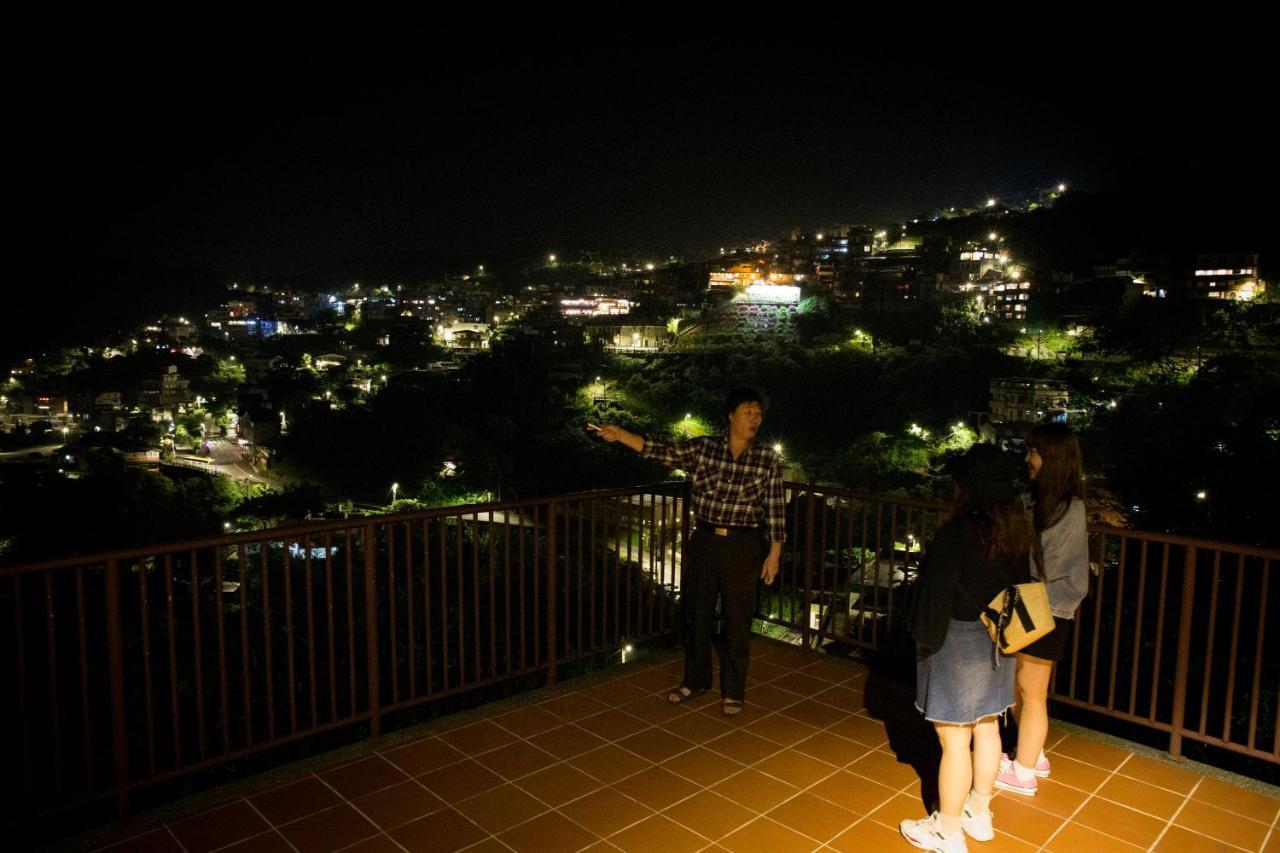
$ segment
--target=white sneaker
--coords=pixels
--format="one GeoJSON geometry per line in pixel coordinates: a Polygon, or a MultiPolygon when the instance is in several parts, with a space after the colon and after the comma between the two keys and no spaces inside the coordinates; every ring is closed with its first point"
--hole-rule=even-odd
{"type": "Polygon", "coordinates": [[[977,841],[991,841],[994,837],[992,818],[992,812],[988,810],[982,814],[977,814],[971,811],[971,807],[966,803],[961,816],[961,825],[964,833],[977,841]]]}
{"type": "Polygon", "coordinates": [[[948,836],[942,833],[939,813],[935,812],[928,817],[920,820],[905,820],[900,823],[900,831],[906,840],[917,848],[938,853],[968,853],[964,830],[958,831],[948,836]]]}

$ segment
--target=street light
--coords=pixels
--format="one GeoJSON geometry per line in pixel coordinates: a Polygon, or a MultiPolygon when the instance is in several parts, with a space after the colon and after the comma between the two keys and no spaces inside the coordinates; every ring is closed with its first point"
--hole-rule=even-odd
{"type": "Polygon", "coordinates": [[[394,481],[391,485],[391,490],[392,503],[394,504],[397,499],[398,492],[399,488],[399,483],[394,481]]]}

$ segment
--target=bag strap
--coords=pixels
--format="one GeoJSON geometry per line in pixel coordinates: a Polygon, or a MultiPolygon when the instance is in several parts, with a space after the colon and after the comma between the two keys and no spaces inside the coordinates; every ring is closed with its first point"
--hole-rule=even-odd
{"type": "Polygon", "coordinates": [[[995,667],[999,668],[999,652],[1008,644],[1005,633],[1015,611],[1024,619],[1024,625],[1031,620],[1025,604],[1022,600],[1020,591],[1017,586],[1011,584],[1006,590],[1006,597],[1002,608],[998,615],[996,638],[993,644],[993,660],[995,667]]]}

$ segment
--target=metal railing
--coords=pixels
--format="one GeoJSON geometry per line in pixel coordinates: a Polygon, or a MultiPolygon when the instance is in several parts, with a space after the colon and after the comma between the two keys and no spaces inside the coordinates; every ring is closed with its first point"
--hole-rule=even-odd
{"type": "Polygon", "coordinates": [[[1270,583],[1271,564],[1280,557],[1280,551],[1149,532],[1090,526],[1094,572],[1089,595],[1077,613],[1068,656],[1057,668],[1052,686],[1055,700],[1168,733],[1170,753],[1180,756],[1184,740],[1197,741],[1265,761],[1280,762],[1277,704],[1280,700],[1280,644],[1266,642],[1268,615],[1280,612],[1280,590],[1270,583]]]}
{"type": "Polygon", "coordinates": [[[758,616],[767,625],[775,625],[800,636],[803,645],[837,642],[873,651],[902,638],[906,585],[914,579],[923,548],[947,512],[946,507],[933,502],[904,497],[871,494],[830,487],[787,483],[788,504],[787,534],[778,581],[758,599],[758,616]]]}
{"type": "MultiPolygon", "coordinates": [[[[377,736],[389,715],[464,692],[526,677],[554,683],[558,666],[677,631],[676,603],[691,520],[687,482],[522,501],[453,507],[234,534],[196,541],[0,568],[0,679],[16,687],[0,700],[0,765],[5,767],[0,825],[19,826],[83,807],[120,811],[158,785],[331,732],[377,736]]],[[[1090,529],[1096,574],[1075,622],[1067,658],[1056,667],[1051,694],[1056,701],[1166,733],[1175,756],[1188,738],[1273,763],[1280,760],[1277,726],[1280,645],[1267,642],[1267,617],[1280,603],[1269,573],[1278,551],[1096,525],[1090,529]]],[[[947,512],[941,504],[788,482],[788,532],[779,579],[758,598],[762,630],[795,634],[806,646],[836,643],[871,651],[911,651],[902,618],[923,551],[947,512]]]]}
{"type": "Polygon", "coordinates": [[[557,666],[675,631],[675,599],[689,523],[685,484],[674,483],[537,500],[454,507],[235,534],[188,542],[0,569],[0,678],[17,687],[0,700],[0,765],[5,767],[0,825],[29,824],[76,809],[125,812],[131,800],[158,785],[335,730],[362,725],[374,738],[387,715],[477,688],[528,676],[554,683],[557,666]]]}

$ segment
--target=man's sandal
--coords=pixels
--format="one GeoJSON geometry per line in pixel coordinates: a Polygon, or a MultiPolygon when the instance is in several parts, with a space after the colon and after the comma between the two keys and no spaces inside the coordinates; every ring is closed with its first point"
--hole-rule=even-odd
{"type": "Polygon", "coordinates": [[[671,690],[668,695],[668,702],[675,705],[683,704],[705,693],[705,689],[694,690],[683,685],[671,690]]]}
{"type": "Polygon", "coordinates": [[[735,716],[741,713],[743,706],[742,700],[728,699],[723,699],[721,711],[723,716],[735,716]]]}

